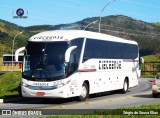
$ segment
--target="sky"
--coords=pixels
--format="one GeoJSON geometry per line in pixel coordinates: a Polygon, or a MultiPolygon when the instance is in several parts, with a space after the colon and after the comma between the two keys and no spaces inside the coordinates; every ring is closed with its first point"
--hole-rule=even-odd
{"type": "Polygon", "coordinates": [[[131,17],[135,19],[140,20],[147,22],[153,23],[154,22],[160,22],[160,0],[0,0],[0,19],[8,21],[17,24],[17,25],[27,27],[25,26],[40,25],[46,25],[44,24],[55,25],[59,24],[72,23],[87,18],[96,17],[102,15],[100,16],[119,15],[123,15],[131,17]],[[24,11],[24,15],[22,15],[26,18],[15,18],[13,17],[17,16],[16,12],[18,8],[22,8],[24,11]],[[104,8],[105,6],[105,8],[102,13],[102,9],[104,8]]]}

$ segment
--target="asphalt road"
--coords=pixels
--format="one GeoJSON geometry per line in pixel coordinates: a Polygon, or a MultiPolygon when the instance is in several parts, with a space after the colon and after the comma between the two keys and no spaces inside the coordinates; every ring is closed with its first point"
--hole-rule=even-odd
{"type": "Polygon", "coordinates": [[[122,94],[117,91],[113,92],[108,92],[90,96],[91,97],[87,100],[83,102],[78,102],[80,101],[75,100],[75,98],[65,99],[58,99],[46,100],[46,102],[42,101],[39,99],[31,100],[23,102],[9,103],[0,104],[0,109],[17,109],[22,110],[20,109],[43,110],[48,114],[63,114],[78,113],[82,113],[89,112],[94,110],[105,109],[114,109],[127,106],[137,106],[156,103],[160,104],[160,98],[152,98],[151,91],[151,84],[150,80],[146,79],[140,79],[139,81],[139,85],[136,87],[129,89],[129,92],[126,94],[122,94]]]}

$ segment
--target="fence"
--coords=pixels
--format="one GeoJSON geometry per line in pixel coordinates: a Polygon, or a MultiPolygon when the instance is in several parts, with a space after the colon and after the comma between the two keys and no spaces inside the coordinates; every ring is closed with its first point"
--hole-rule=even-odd
{"type": "Polygon", "coordinates": [[[141,66],[141,71],[142,75],[145,75],[147,73],[154,75],[158,72],[160,72],[160,62],[144,62],[141,66]]]}
{"type": "Polygon", "coordinates": [[[10,63],[6,64],[2,64],[0,65],[0,69],[1,73],[3,71],[21,71],[22,69],[22,63],[19,63],[13,64],[13,68],[12,69],[12,64],[10,63]]]}
{"type": "MultiPolygon", "coordinates": [[[[160,72],[160,62],[144,62],[141,66],[141,74],[144,75],[147,73],[154,75],[158,72],[160,72]]],[[[17,63],[13,65],[13,69],[12,66],[12,64],[10,63],[6,64],[1,64],[0,67],[0,71],[22,71],[22,63],[17,63]]]]}

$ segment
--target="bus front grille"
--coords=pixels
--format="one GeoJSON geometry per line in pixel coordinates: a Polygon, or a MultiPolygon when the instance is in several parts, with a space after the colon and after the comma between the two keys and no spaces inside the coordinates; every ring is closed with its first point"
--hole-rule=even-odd
{"type": "Polygon", "coordinates": [[[30,85],[26,87],[33,90],[52,90],[58,88],[55,86],[33,86],[30,85]]]}

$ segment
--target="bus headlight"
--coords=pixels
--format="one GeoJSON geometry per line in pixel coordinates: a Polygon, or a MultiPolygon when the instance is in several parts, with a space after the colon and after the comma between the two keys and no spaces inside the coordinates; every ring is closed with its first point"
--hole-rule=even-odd
{"type": "Polygon", "coordinates": [[[53,82],[53,86],[57,86],[55,87],[59,88],[68,84],[71,80],[63,81],[65,80],[61,80],[53,82]]]}
{"type": "Polygon", "coordinates": [[[26,86],[27,84],[22,82],[21,84],[22,86],[26,86]]]}
{"type": "Polygon", "coordinates": [[[23,82],[21,84],[23,85],[21,86],[28,87],[29,85],[23,82]]]}

